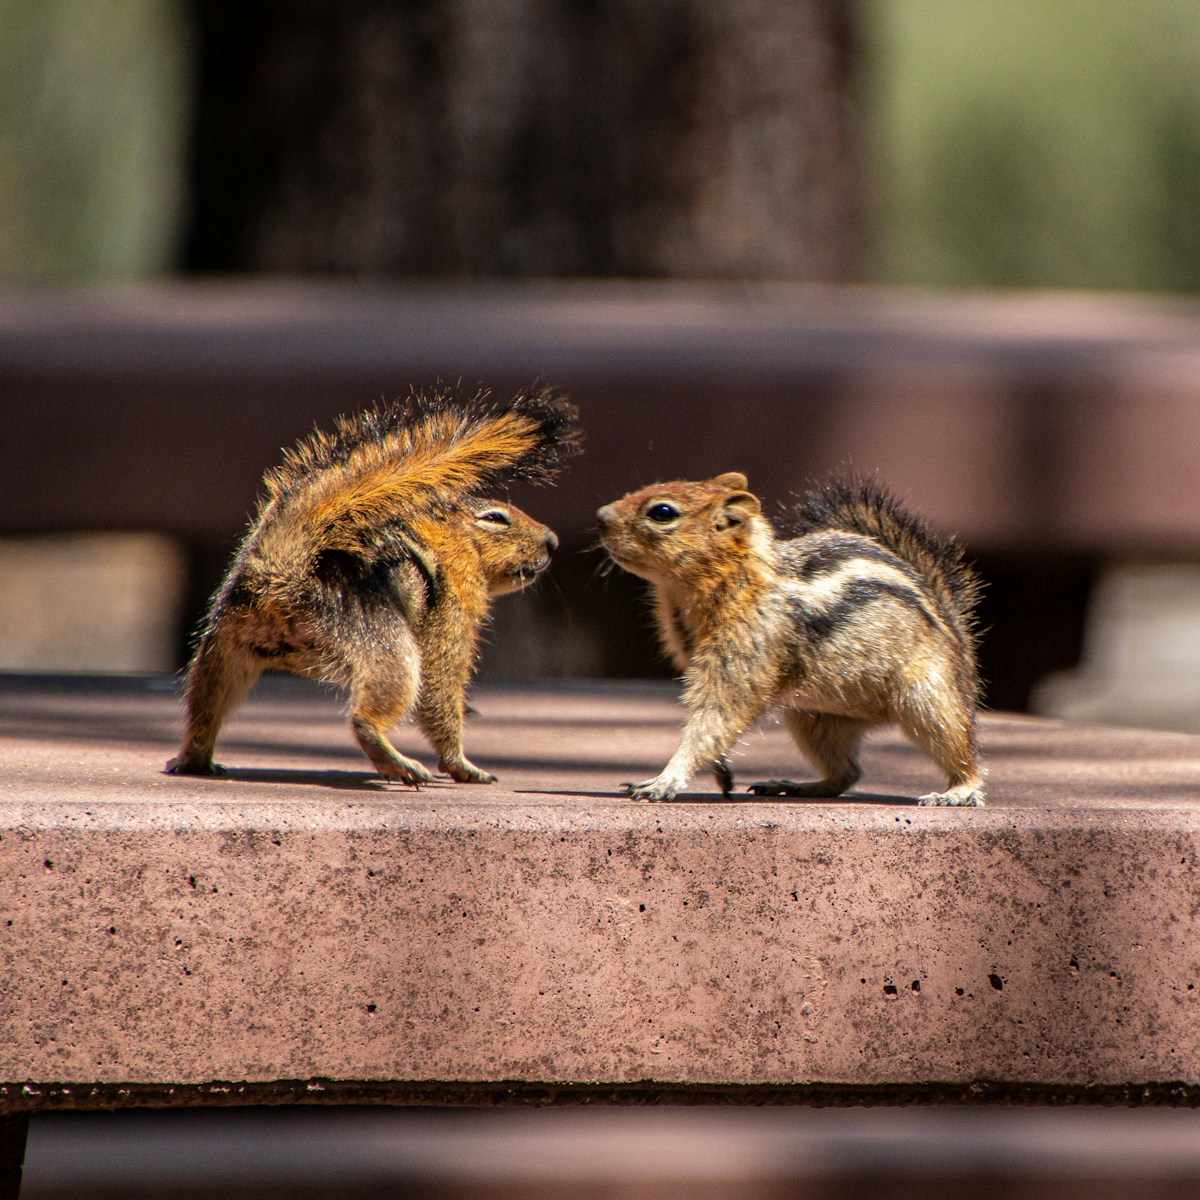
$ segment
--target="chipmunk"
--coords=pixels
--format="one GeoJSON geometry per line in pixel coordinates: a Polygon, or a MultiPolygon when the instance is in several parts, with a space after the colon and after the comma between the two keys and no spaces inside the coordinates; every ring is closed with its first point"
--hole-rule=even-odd
{"type": "Polygon", "coordinates": [[[182,748],[166,769],[174,774],[220,774],[212,756],[220,727],[267,667],[335,683],[348,690],[352,732],[381,777],[415,787],[434,780],[429,770],[392,747],[386,731],[413,711],[438,756],[438,769],[459,782],[492,783],[496,777],[470,763],[462,749],[464,694],[491,596],[519,590],[545,569],[558,542],[553,532],[512,505],[482,495],[513,478],[546,483],[581,441],[573,405],[547,390],[491,407],[484,392],[469,400],[443,391],[338,419],[334,433],[316,432],[285,454],[283,464],[267,473],[258,511],[215,598],[187,674],[187,732],[182,748]]]}
{"type": "Polygon", "coordinates": [[[655,483],[598,509],[601,542],[617,565],[652,582],[660,640],[684,675],[686,716],[679,748],[656,779],[623,786],[634,800],[669,800],[706,764],[726,794],[733,788],[727,754],[739,736],[768,711],[778,707],[798,748],[823,774],[817,781],[770,780],[749,785],[756,795],[832,797],[843,793],[859,779],[858,747],[871,727],[894,722],[949,776],[947,790],[920,797],[922,805],[978,806],[984,803],[984,782],[976,744],[976,712],[979,692],[973,620],[980,584],[956,540],[938,537],[875,482],[839,477],[801,499],[795,511],[798,537],[778,541],[744,475],[733,471],[705,481],[655,483]]]}

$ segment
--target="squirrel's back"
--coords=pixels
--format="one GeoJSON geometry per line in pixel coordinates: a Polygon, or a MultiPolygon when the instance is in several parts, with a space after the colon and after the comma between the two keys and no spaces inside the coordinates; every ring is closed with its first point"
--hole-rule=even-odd
{"type": "Polygon", "coordinates": [[[981,588],[979,577],[965,560],[963,546],[955,538],[935,533],[924,520],[904,508],[884,486],[874,480],[842,474],[800,497],[793,510],[792,532],[801,537],[824,531],[839,531],[864,537],[884,547],[914,571],[939,600],[967,640],[971,640],[975,613],[981,588]]]}

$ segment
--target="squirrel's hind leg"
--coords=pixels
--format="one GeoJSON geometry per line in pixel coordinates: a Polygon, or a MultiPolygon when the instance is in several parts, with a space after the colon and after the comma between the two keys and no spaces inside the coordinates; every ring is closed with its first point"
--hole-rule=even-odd
{"type": "Polygon", "coordinates": [[[397,702],[385,693],[376,692],[369,684],[352,694],[351,727],[360,746],[382,778],[415,787],[435,781],[433,775],[418,762],[398,752],[388,739],[387,730],[407,716],[409,704],[397,702]]]}
{"type": "Polygon", "coordinates": [[[871,723],[852,718],[787,709],[783,714],[784,722],[801,752],[824,773],[821,779],[814,781],[768,780],[749,785],[748,791],[755,795],[824,798],[839,796],[852,786],[861,775],[857,759],[858,746],[871,723]]]}
{"type": "Polygon", "coordinates": [[[923,713],[919,716],[901,720],[903,731],[948,774],[947,790],[922,795],[917,803],[923,806],[979,807],[985,804],[984,771],[979,761],[973,712],[955,698],[943,706],[943,711],[933,716],[923,713]]]}
{"type": "Polygon", "coordinates": [[[433,711],[424,706],[419,713],[419,721],[438,753],[438,769],[460,783],[473,783],[488,784],[498,781],[495,775],[478,767],[467,758],[462,746],[462,708],[460,700],[456,714],[447,705],[447,710],[433,711]]]}
{"type": "Polygon", "coordinates": [[[956,785],[943,792],[929,793],[920,797],[918,801],[919,806],[928,806],[981,807],[985,805],[985,795],[982,780],[975,782],[970,781],[956,785]]]}
{"type": "Polygon", "coordinates": [[[424,766],[398,752],[387,737],[387,731],[405,718],[413,707],[420,685],[420,657],[415,641],[406,630],[397,629],[399,645],[393,645],[386,657],[378,653],[365,657],[360,646],[354,657],[349,685],[352,729],[359,744],[382,778],[415,787],[433,781],[433,776],[424,766]]]}
{"type": "Polygon", "coordinates": [[[262,663],[237,636],[228,620],[218,620],[206,633],[188,670],[187,679],[188,724],[184,742],[178,755],[166,764],[167,773],[185,775],[218,775],[224,772],[212,761],[216,740],[223,723],[245,698],[262,672],[262,663]]]}

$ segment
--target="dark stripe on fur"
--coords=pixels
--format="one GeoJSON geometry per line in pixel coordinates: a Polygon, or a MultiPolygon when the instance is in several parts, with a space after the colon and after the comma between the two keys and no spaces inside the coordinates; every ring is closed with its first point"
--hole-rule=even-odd
{"type": "Polygon", "coordinates": [[[440,568],[431,565],[415,545],[392,537],[378,554],[365,557],[339,550],[324,550],[317,556],[313,571],[314,576],[331,596],[353,597],[360,604],[380,603],[387,607],[394,607],[398,586],[391,573],[403,562],[410,562],[420,575],[425,596],[425,609],[436,607],[444,595],[440,568]]]}
{"type": "Polygon", "coordinates": [[[825,609],[813,611],[797,600],[792,603],[793,614],[799,623],[818,639],[828,639],[850,622],[858,611],[866,605],[886,596],[899,601],[918,613],[933,630],[940,629],[939,623],[916,590],[890,581],[876,580],[856,580],[847,584],[841,597],[832,605],[825,609]]]}
{"type": "Polygon", "coordinates": [[[914,585],[920,586],[921,578],[911,565],[877,542],[861,537],[854,537],[835,541],[806,553],[796,569],[797,577],[806,582],[810,582],[819,576],[833,573],[848,561],[865,560],[885,564],[892,567],[913,581],[914,585]]]}
{"type": "Polygon", "coordinates": [[[443,594],[441,570],[432,568],[422,555],[418,552],[414,546],[408,546],[408,558],[418,570],[422,578],[426,597],[426,607],[432,609],[440,603],[443,594]]]}
{"type": "Polygon", "coordinates": [[[300,648],[289,643],[282,642],[272,645],[257,645],[252,648],[252,653],[260,659],[267,660],[284,657],[296,653],[300,648]]]}

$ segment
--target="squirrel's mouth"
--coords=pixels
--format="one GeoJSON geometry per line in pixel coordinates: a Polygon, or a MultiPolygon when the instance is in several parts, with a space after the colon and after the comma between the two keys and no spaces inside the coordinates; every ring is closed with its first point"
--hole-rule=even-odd
{"type": "Polygon", "coordinates": [[[515,583],[520,583],[531,579],[544,571],[549,565],[551,560],[549,554],[535,561],[513,569],[509,573],[509,578],[515,583]]]}
{"type": "Polygon", "coordinates": [[[537,578],[551,562],[548,555],[533,562],[511,569],[501,576],[494,577],[488,589],[491,596],[509,594],[523,589],[537,578]]]}
{"type": "Polygon", "coordinates": [[[636,557],[623,553],[619,553],[615,551],[610,547],[606,546],[605,549],[614,563],[626,570],[634,571],[639,563],[636,557]]]}
{"type": "Polygon", "coordinates": [[[610,549],[609,554],[613,562],[621,569],[640,578],[654,580],[655,575],[653,566],[645,565],[636,557],[613,553],[610,549]]]}

